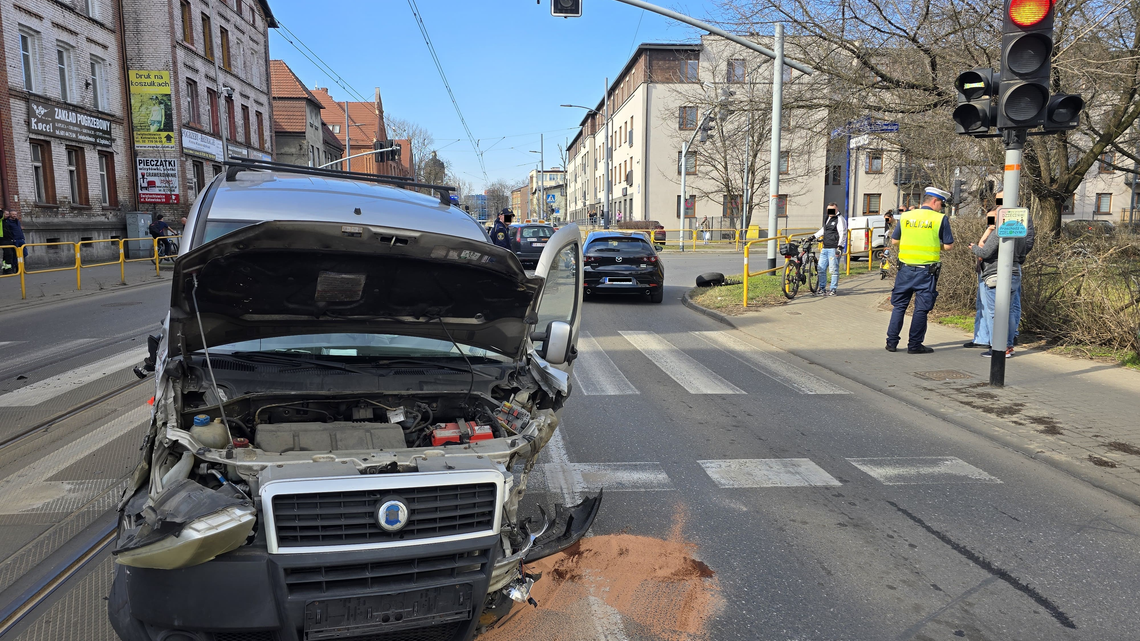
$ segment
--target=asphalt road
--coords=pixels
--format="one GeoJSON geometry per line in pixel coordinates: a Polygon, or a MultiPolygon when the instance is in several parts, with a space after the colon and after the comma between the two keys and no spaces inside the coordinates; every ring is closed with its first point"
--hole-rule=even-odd
{"type": "MultiPolygon", "coordinates": [[[[655,306],[643,298],[601,298],[586,303],[572,398],[564,410],[563,423],[532,480],[532,504],[573,501],[604,486],[605,499],[591,536],[576,551],[542,562],[543,579],[534,588],[540,608],[526,608],[486,638],[603,640],[840,639],[1136,639],[1140,606],[1140,508],[1035,461],[734,331],[682,306],[679,298],[702,271],[739,272],[740,255],[666,254],[666,302],[655,306]]],[[[147,393],[131,391],[43,432],[19,447],[0,450],[0,485],[13,490],[0,498],[0,531],[5,537],[0,564],[0,597],[18,595],[17,569],[31,576],[58,561],[110,512],[102,493],[129,469],[137,453],[130,424],[108,429],[109,422],[139,406],[147,393]],[[18,500],[30,492],[28,469],[55,455],[60,470],[40,470],[38,492],[56,482],[83,494],[85,503],[18,500]],[[71,446],[102,429],[112,439],[93,443],[89,457],[71,446]],[[57,531],[75,519],[71,540],[57,531]],[[41,554],[51,536],[64,540],[41,554]]],[[[124,366],[103,374],[98,367],[139,349],[165,312],[166,286],[133,289],[5,315],[0,355],[0,428],[15,433],[131,380],[124,366]],[[77,371],[87,376],[83,385],[67,384],[77,371]]],[[[111,565],[100,555],[1,639],[110,640],[103,602],[111,565]]]]}

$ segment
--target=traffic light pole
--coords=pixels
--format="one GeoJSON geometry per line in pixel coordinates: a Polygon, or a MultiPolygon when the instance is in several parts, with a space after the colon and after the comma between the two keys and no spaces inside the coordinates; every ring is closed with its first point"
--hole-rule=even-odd
{"type": "MultiPolygon", "coordinates": [[[[1000,238],[999,243],[997,282],[995,293],[994,318],[991,339],[991,353],[990,386],[995,387],[1004,387],[1006,363],[1005,351],[1009,329],[1009,315],[1012,293],[1012,277],[1015,255],[1016,238],[1000,238]]],[[[1027,129],[1003,129],[1002,134],[1005,150],[1005,161],[1003,187],[1003,208],[1019,207],[1019,189],[1022,154],[1027,134],[1027,129]]],[[[1003,221],[997,219],[996,223],[999,227],[1003,221]]]]}

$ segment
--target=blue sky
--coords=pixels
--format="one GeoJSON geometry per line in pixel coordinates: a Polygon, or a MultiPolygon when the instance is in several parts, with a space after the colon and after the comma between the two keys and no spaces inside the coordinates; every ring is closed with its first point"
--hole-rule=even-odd
{"type": "MultiPolygon", "coordinates": [[[[485,150],[485,167],[491,181],[501,178],[519,182],[537,164],[538,156],[527,151],[539,149],[539,132],[544,132],[547,166],[558,164],[557,145],[572,137],[585,111],[558,107],[565,102],[592,106],[601,98],[605,76],[615,77],[638,42],[697,41],[698,30],[614,0],[585,0],[582,18],[553,18],[546,0],[416,0],[440,61],[470,129],[485,150]]],[[[430,57],[407,0],[353,1],[269,0],[276,18],[353,87],[369,99],[379,86],[387,114],[415,121],[434,135],[440,156],[452,162],[458,174],[481,191],[484,185],[483,172],[430,57]]],[[[288,42],[284,31],[271,34],[270,57],[284,59],[307,86],[327,86],[337,100],[353,99],[288,42]]],[[[709,18],[712,2],[673,3],[665,1],[657,3],[699,18],[709,18]]]]}

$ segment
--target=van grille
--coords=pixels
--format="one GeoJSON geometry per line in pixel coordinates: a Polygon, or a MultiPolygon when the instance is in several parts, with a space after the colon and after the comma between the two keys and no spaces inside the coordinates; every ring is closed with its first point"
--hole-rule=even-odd
{"type": "Polygon", "coordinates": [[[394,561],[296,568],[285,568],[285,583],[290,597],[316,598],[331,594],[363,594],[373,592],[387,592],[409,590],[428,583],[437,583],[466,578],[476,581],[486,576],[486,568],[489,558],[489,550],[474,550],[455,554],[394,561]]]}
{"type": "Polygon", "coordinates": [[[333,491],[316,493],[279,495],[272,498],[272,510],[279,549],[306,547],[356,545],[415,540],[493,531],[497,500],[496,484],[491,483],[375,490],[333,491]],[[389,533],[378,526],[376,511],[382,501],[394,496],[402,499],[409,508],[409,521],[399,532],[389,533]]]}

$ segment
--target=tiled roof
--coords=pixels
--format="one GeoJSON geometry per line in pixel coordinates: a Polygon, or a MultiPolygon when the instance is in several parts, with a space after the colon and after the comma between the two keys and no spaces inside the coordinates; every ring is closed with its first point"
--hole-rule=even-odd
{"type": "Polygon", "coordinates": [[[273,132],[305,134],[307,125],[306,106],[305,100],[287,99],[274,100],[273,109],[273,132]]]}
{"type": "Polygon", "coordinates": [[[270,60],[271,95],[275,98],[300,98],[312,100],[317,104],[321,104],[315,95],[310,92],[283,60],[270,60]]]}

